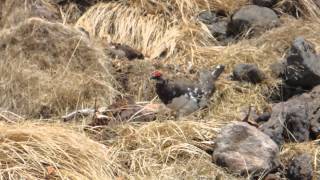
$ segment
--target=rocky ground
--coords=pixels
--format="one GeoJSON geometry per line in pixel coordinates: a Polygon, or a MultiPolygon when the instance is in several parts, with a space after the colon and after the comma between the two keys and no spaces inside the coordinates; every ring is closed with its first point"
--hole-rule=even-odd
{"type": "Polygon", "coordinates": [[[320,93],[320,0],[227,0],[223,1],[185,0],[138,1],[40,0],[0,0],[0,99],[0,177],[6,179],[255,179],[278,180],[282,179],[305,180],[319,179],[320,93]],[[222,63],[226,69],[216,82],[216,91],[213,95],[208,106],[189,115],[179,118],[159,100],[155,91],[155,84],[149,79],[153,70],[160,70],[166,78],[197,81],[202,70],[212,68],[222,63]]]}

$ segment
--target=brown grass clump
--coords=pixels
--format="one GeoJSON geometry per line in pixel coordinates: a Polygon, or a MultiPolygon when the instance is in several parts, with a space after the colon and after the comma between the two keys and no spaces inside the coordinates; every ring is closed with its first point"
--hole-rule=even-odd
{"type": "Polygon", "coordinates": [[[78,21],[75,25],[83,28],[88,31],[91,36],[100,38],[107,42],[113,42],[124,43],[142,52],[147,57],[155,58],[165,51],[167,51],[167,54],[172,54],[175,49],[177,37],[181,36],[176,22],[167,19],[160,15],[151,15],[138,8],[129,6],[122,3],[102,3],[94,6],[87,11],[78,21]]]}
{"type": "Polygon", "coordinates": [[[111,146],[115,153],[113,153],[118,162],[125,169],[129,176],[135,179],[193,179],[196,177],[207,179],[215,178],[230,179],[237,179],[226,173],[223,169],[216,166],[211,162],[211,155],[204,150],[212,151],[212,141],[216,135],[219,129],[225,123],[210,123],[190,121],[166,121],[160,122],[156,121],[147,123],[139,124],[129,123],[122,125],[112,127],[108,127],[102,132],[99,140],[109,146],[111,146]]]}
{"type": "Polygon", "coordinates": [[[21,124],[16,124],[12,125],[0,124],[1,135],[0,138],[0,177],[8,180],[19,179],[80,179],[113,179],[121,173],[120,168],[114,161],[113,157],[109,153],[109,149],[103,145],[93,141],[88,138],[83,134],[59,125],[38,123],[25,123],[21,124]]]}
{"type": "Polygon", "coordinates": [[[23,21],[31,17],[38,17],[49,20],[58,20],[59,18],[59,9],[51,3],[50,4],[50,0],[1,0],[0,3],[0,28],[2,27],[6,28],[14,26],[23,21]]]}
{"type": "Polygon", "coordinates": [[[36,18],[32,18],[20,24],[16,27],[4,30],[0,32],[0,81],[3,82],[0,91],[1,96],[0,101],[0,107],[28,117],[42,117],[47,118],[56,115],[60,115],[66,112],[77,108],[86,107],[93,107],[96,99],[101,104],[109,104],[113,96],[112,78],[108,71],[109,70],[108,59],[99,47],[89,41],[85,34],[73,28],[57,23],[52,23],[36,18]]]}
{"type": "Polygon", "coordinates": [[[141,8],[131,7],[125,4],[116,2],[117,3],[104,3],[98,4],[89,9],[78,21],[76,24],[77,27],[81,27],[88,31],[90,35],[106,42],[117,42],[126,44],[140,51],[149,59],[162,58],[164,57],[172,59],[176,58],[176,55],[182,57],[186,51],[191,52],[193,51],[189,48],[195,44],[202,45],[216,44],[215,40],[209,33],[206,27],[200,25],[193,21],[188,22],[184,22],[179,19],[172,17],[167,17],[163,15],[155,15],[149,14],[141,8]]]}

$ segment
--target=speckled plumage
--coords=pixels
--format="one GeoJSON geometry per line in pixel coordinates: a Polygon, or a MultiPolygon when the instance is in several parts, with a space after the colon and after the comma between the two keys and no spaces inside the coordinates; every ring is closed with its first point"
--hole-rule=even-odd
{"type": "Polygon", "coordinates": [[[204,107],[207,106],[209,100],[215,90],[215,86],[214,83],[218,78],[224,69],[224,65],[219,65],[212,71],[204,71],[200,72],[199,82],[190,82],[179,80],[181,81],[176,81],[165,79],[158,73],[156,77],[151,77],[156,80],[156,92],[163,103],[169,108],[177,112],[178,116],[182,116],[187,115],[204,107]]]}

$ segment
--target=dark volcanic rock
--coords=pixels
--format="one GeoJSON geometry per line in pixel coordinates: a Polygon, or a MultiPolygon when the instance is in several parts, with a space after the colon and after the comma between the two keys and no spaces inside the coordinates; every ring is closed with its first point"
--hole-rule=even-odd
{"type": "Polygon", "coordinates": [[[270,136],[276,143],[280,145],[286,142],[297,142],[308,141],[310,138],[313,139],[320,135],[320,86],[316,86],[311,92],[302,94],[302,95],[294,97],[285,102],[278,103],[273,107],[272,114],[268,122],[264,123],[260,128],[263,132],[270,136]]]}
{"type": "Polygon", "coordinates": [[[237,65],[236,65],[233,71],[233,78],[234,80],[251,82],[252,83],[260,83],[265,77],[264,73],[259,69],[258,68],[255,64],[239,64],[237,65]]]}
{"type": "Polygon", "coordinates": [[[304,98],[294,98],[286,102],[282,102],[275,105],[273,108],[272,114],[268,122],[265,123],[260,127],[261,131],[270,136],[277,144],[281,145],[285,142],[293,142],[297,141],[299,142],[308,141],[310,133],[309,131],[310,127],[310,121],[308,118],[308,104],[304,98]]]}
{"type": "Polygon", "coordinates": [[[223,40],[227,39],[227,29],[229,21],[225,14],[222,12],[209,11],[206,11],[202,12],[198,15],[198,19],[205,24],[206,24],[212,35],[219,41],[225,41],[223,40]]]}
{"type": "Polygon", "coordinates": [[[252,3],[259,6],[269,7],[270,8],[277,3],[278,0],[252,0],[252,3]]]}
{"type": "Polygon", "coordinates": [[[316,53],[313,45],[301,37],[297,37],[294,41],[286,59],[286,65],[285,72],[282,77],[288,85],[295,86],[300,86],[306,89],[310,89],[319,84],[320,84],[320,58],[316,53]]]}
{"type": "Polygon", "coordinates": [[[260,131],[256,128],[246,123],[242,122],[233,122],[222,129],[216,140],[213,155],[213,160],[218,166],[227,167],[231,171],[235,173],[239,173],[244,175],[248,172],[250,173],[255,172],[257,173],[274,168],[278,163],[278,159],[279,149],[275,142],[271,139],[265,134],[260,131]]]}
{"type": "Polygon", "coordinates": [[[308,100],[308,106],[309,110],[308,113],[308,117],[310,120],[311,133],[311,137],[314,139],[318,136],[320,135],[320,86],[316,86],[311,92],[307,94],[305,94],[302,96],[308,100]]]}
{"type": "Polygon", "coordinates": [[[296,95],[299,95],[303,93],[307,92],[309,91],[305,90],[301,87],[296,87],[287,85],[285,82],[281,82],[277,87],[272,87],[272,89],[267,92],[266,91],[266,95],[270,101],[275,102],[281,102],[286,101],[292,97],[296,95]],[[270,92],[271,90],[271,94],[270,92]]]}
{"type": "Polygon", "coordinates": [[[288,179],[293,180],[312,180],[313,176],[312,157],[308,154],[301,154],[293,159],[290,163],[288,168],[287,175],[288,179]]]}
{"type": "Polygon", "coordinates": [[[275,12],[271,9],[254,5],[246,5],[248,6],[244,6],[240,9],[232,16],[231,21],[228,26],[228,33],[233,35],[236,36],[250,29],[252,29],[255,33],[264,31],[268,29],[270,29],[278,25],[280,21],[278,17],[275,12]]]}
{"type": "Polygon", "coordinates": [[[281,77],[283,81],[276,90],[271,93],[270,100],[275,101],[282,101],[286,100],[294,95],[301,94],[308,91],[314,87],[320,84],[320,57],[316,53],[313,45],[309,42],[305,40],[301,37],[297,37],[294,41],[285,59],[285,60],[272,64],[270,68],[272,72],[275,77],[281,77]]]}

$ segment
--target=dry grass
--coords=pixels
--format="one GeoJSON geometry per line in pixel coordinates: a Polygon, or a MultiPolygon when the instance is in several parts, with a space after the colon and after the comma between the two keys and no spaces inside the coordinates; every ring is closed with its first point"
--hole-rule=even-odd
{"type": "Polygon", "coordinates": [[[32,18],[13,28],[4,30],[0,32],[0,75],[0,81],[3,82],[0,89],[2,95],[0,99],[0,106],[4,108],[29,117],[37,117],[41,116],[45,118],[64,114],[66,111],[84,107],[94,107],[95,98],[101,105],[110,103],[113,96],[113,84],[109,69],[108,59],[99,47],[89,41],[85,35],[76,29],[57,23],[53,23],[38,19],[32,18]]]}
{"type": "Polygon", "coordinates": [[[126,170],[133,179],[192,179],[196,177],[210,179],[216,176],[221,176],[222,179],[236,179],[229,175],[221,168],[217,167],[211,163],[211,155],[207,154],[203,149],[210,149],[212,145],[208,142],[213,140],[218,130],[225,123],[209,123],[190,121],[166,121],[160,122],[156,121],[154,122],[139,124],[129,123],[131,124],[118,125],[114,127],[109,127],[105,129],[96,138],[108,146],[111,146],[117,152],[115,157],[126,170]]]}
{"type": "Polygon", "coordinates": [[[176,43],[175,39],[182,35],[179,33],[177,23],[168,20],[164,17],[157,15],[151,15],[138,8],[128,6],[122,3],[107,3],[105,4],[98,4],[89,9],[78,21],[76,25],[85,29],[94,37],[101,38],[108,42],[114,42],[125,43],[139,50],[148,57],[148,56],[152,58],[159,56],[163,51],[167,50],[169,54],[172,54],[175,49],[176,43]]]}
{"type": "Polygon", "coordinates": [[[320,4],[316,2],[317,0],[282,0],[278,2],[276,6],[277,11],[282,12],[288,12],[293,14],[291,15],[295,15],[302,16],[305,18],[310,19],[315,19],[320,18],[320,4]]]}
{"type": "Polygon", "coordinates": [[[173,16],[181,19],[188,22],[191,17],[195,15],[201,10],[207,9],[216,10],[220,10],[230,14],[243,5],[247,4],[250,0],[240,0],[236,1],[230,0],[216,0],[212,1],[204,0],[158,0],[154,1],[148,0],[128,0],[129,3],[146,11],[147,13],[156,15],[160,13],[171,17],[173,16]]]}
{"type": "MultiPolygon", "coordinates": [[[[196,21],[195,16],[203,9],[223,10],[230,14],[243,5],[248,3],[248,0],[235,1],[180,0],[157,1],[143,0],[137,1],[132,0],[124,2],[112,2],[94,5],[77,21],[76,26],[85,28],[93,38],[100,41],[125,43],[143,52],[147,56],[147,61],[118,64],[118,67],[131,69],[120,73],[129,72],[129,84],[127,92],[140,101],[150,101],[153,97],[154,93],[146,74],[153,70],[152,64],[156,61],[168,65],[180,65],[179,74],[185,74],[187,65],[191,62],[195,69],[208,68],[218,64],[226,64],[226,71],[217,83],[218,89],[213,98],[211,108],[198,112],[179,121],[171,121],[171,117],[163,117],[161,113],[156,122],[118,124],[92,131],[88,135],[101,143],[101,145],[88,139],[82,134],[57,125],[39,124],[0,125],[6,141],[1,139],[0,166],[6,165],[4,171],[0,170],[5,176],[13,178],[20,176],[32,179],[46,177],[47,166],[58,167],[56,178],[85,179],[105,179],[118,177],[122,179],[192,179],[196,178],[213,179],[239,179],[211,163],[211,156],[204,151],[210,150],[212,142],[222,126],[233,120],[238,119],[243,106],[254,105],[259,111],[269,106],[265,93],[279,82],[271,76],[269,65],[283,57],[295,37],[301,35],[315,44],[318,52],[320,51],[320,32],[319,9],[312,0],[298,0],[294,5],[292,0],[282,0],[277,5],[277,11],[282,11],[286,2],[303,12],[304,19],[296,19],[283,15],[280,26],[251,39],[245,39],[227,46],[220,46],[203,25],[196,21]],[[229,81],[228,77],[234,65],[240,63],[255,63],[267,74],[267,78],[262,84],[254,85],[229,81]],[[10,158],[6,154],[2,155],[3,147],[9,152],[10,158]],[[164,58],[159,58],[159,54],[165,54],[164,58]]],[[[113,93],[108,61],[98,45],[94,44],[74,28],[37,19],[32,19],[13,28],[4,30],[0,34],[0,40],[6,44],[0,44],[0,59],[4,59],[0,65],[0,82],[4,82],[0,93],[6,95],[0,98],[0,107],[4,107],[25,115],[39,115],[39,103],[54,108],[54,114],[63,114],[66,110],[84,106],[92,106],[96,96],[101,104],[111,102],[113,93]]],[[[314,168],[319,176],[319,155],[317,142],[298,145],[286,144],[282,150],[281,156],[285,162],[301,149],[310,153],[315,157],[314,168]]],[[[63,15],[63,22],[69,22],[68,14],[78,10],[71,9],[63,15]]],[[[5,24],[13,25],[16,23],[8,19],[5,24]]],[[[5,22],[2,15],[0,22],[5,22]]]]}
{"type": "Polygon", "coordinates": [[[26,123],[12,125],[0,124],[1,135],[0,138],[0,173],[1,179],[49,179],[114,179],[121,169],[114,161],[112,154],[109,154],[109,149],[101,144],[93,141],[88,138],[83,134],[57,124],[32,123],[24,122],[26,123]]]}

